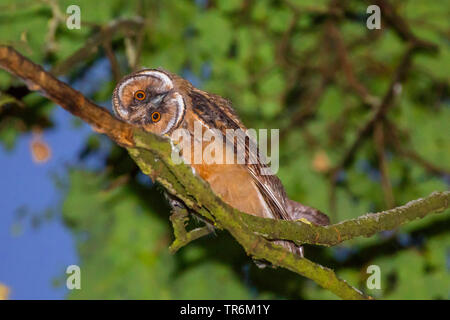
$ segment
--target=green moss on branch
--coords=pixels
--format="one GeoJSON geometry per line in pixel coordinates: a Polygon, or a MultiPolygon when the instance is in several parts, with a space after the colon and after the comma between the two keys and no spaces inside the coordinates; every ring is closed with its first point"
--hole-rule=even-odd
{"type": "Polygon", "coordinates": [[[434,192],[427,197],[411,201],[405,205],[382,212],[366,214],[355,219],[348,220],[335,224],[322,227],[323,226],[312,225],[301,222],[295,222],[280,220],[275,221],[254,216],[248,215],[242,215],[241,219],[252,231],[269,239],[283,239],[295,241],[298,244],[312,244],[328,246],[334,246],[344,241],[359,237],[369,237],[382,231],[391,230],[410,222],[416,219],[420,219],[429,214],[442,212],[449,207],[450,199],[450,192],[447,191],[443,192],[434,192]]]}

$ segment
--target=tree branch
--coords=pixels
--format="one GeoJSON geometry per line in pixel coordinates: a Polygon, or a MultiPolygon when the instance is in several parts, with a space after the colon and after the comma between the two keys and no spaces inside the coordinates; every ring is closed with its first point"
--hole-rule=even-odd
{"type": "Polygon", "coordinates": [[[211,233],[213,231],[207,226],[200,227],[189,231],[186,230],[186,224],[189,220],[189,212],[184,208],[174,208],[173,212],[170,218],[174,231],[174,236],[175,238],[172,244],[170,245],[169,250],[174,253],[184,246],[191,242],[195,240],[211,233]]]}
{"type": "Polygon", "coordinates": [[[436,165],[425,159],[420,155],[413,149],[403,146],[409,141],[403,142],[401,140],[401,135],[403,134],[400,128],[395,124],[391,121],[385,121],[390,137],[390,142],[394,147],[396,151],[399,155],[411,160],[415,162],[421,166],[430,173],[439,176],[450,176],[450,170],[436,165]]]}
{"type": "Polygon", "coordinates": [[[104,44],[105,40],[111,41],[118,32],[122,32],[128,35],[137,33],[138,30],[143,27],[145,21],[139,17],[127,19],[119,19],[112,21],[105,26],[102,27],[101,30],[88,39],[85,44],[66,59],[59,63],[54,67],[52,68],[51,73],[56,76],[62,75],[82,61],[85,60],[97,51],[99,46],[104,44]]]}
{"type": "Polygon", "coordinates": [[[385,126],[383,121],[378,121],[375,125],[373,137],[376,150],[378,163],[379,171],[381,175],[381,184],[384,196],[385,204],[385,208],[393,208],[395,205],[395,201],[392,186],[390,181],[388,164],[386,159],[385,150],[385,126]]]}
{"type": "Polygon", "coordinates": [[[331,172],[339,170],[351,163],[358,148],[365,139],[371,132],[377,122],[385,116],[387,112],[393,104],[394,98],[400,93],[401,87],[411,66],[412,58],[416,48],[414,46],[410,46],[406,51],[403,56],[399,66],[398,66],[394,77],[379,106],[373,111],[371,116],[359,130],[355,139],[351,145],[347,150],[339,163],[331,172]]]}
{"type": "Polygon", "coordinates": [[[399,15],[397,13],[394,8],[389,1],[385,0],[376,0],[375,3],[380,7],[382,14],[383,19],[390,25],[399,36],[403,40],[411,43],[419,49],[433,52],[437,51],[438,47],[433,43],[417,38],[411,30],[407,22],[399,15]]]}
{"type": "Polygon", "coordinates": [[[377,213],[370,213],[351,220],[346,220],[339,223],[326,226],[309,225],[304,223],[281,220],[273,220],[261,218],[249,215],[242,215],[241,221],[247,225],[251,231],[268,239],[280,239],[291,240],[299,244],[311,244],[327,246],[333,246],[348,240],[359,237],[370,237],[377,233],[384,231],[391,230],[417,219],[423,218],[429,214],[434,213],[441,212],[449,208],[450,200],[450,191],[444,192],[435,192],[425,198],[411,201],[404,205],[385,211],[377,213]]]}

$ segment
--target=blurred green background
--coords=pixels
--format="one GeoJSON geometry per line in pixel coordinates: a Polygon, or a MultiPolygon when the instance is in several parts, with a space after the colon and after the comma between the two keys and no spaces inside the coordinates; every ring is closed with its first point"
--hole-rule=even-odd
{"type": "MultiPolygon", "coordinates": [[[[0,43],[11,45],[25,56],[42,65],[98,103],[111,109],[111,93],[119,77],[142,67],[161,67],[189,79],[195,86],[231,99],[234,107],[248,128],[280,128],[280,176],[290,198],[325,211],[335,222],[394,207],[437,191],[447,190],[449,185],[450,139],[449,77],[450,73],[450,3],[444,0],[427,1],[423,0],[391,1],[393,7],[415,36],[438,46],[437,52],[415,51],[405,82],[396,88],[397,94],[382,124],[366,138],[351,160],[337,172],[334,184],[328,172],[338,164],[370,116],[372,107],[384,97],[409,45],[394,26],[382,19],[380,30],[369,30],[366,25],[368,1],[197,0],[131,1],[52,1],[0,0],[0,43]],[[81,28],[70,30],[66,27],[66,8],[74,3],[81,8],[81,28]]],[[[48,253],[36,244],[11,252],[16,237],[25,237],[28,230],[9,237],[9,232],[31,220],[37,227],[57,221],[70,238],[60,242],[56,235],[53,256],[64,250],[56,244],[70,241],[82,271],[82,289],[62,293],[69,299],[244,299],[248,298],[307,299],[337,298],[310,281],[282,269],[258,269],[237,243],[225,231],[197,240],[173,255],[167,251],[172,238],[168,209],[160,189],[142,175],[124,150],[110,143],[107,138],[90,131],[78,120],[60,114],[59,108],[2,70],[0,74],[0,138],[2,159],[4,175],[14,167],[20,172],[21,158],[34,159],[32,174],[47,169],[60,148],[73,152],[46,174],[53,186],[41,187],[42,194],[53,188],[61,195],[47,201],[44,210],[32,204],[39,196],[39,180],[34,181],[36,188],[24,210],[18,198],[5,196],[12,185],[2,182],[2,210],[15,218],[0,220],[3,234],[0,243],[0,281],[14,289],[8,278],[20,262],[18,255],[39,255],[43,261],[48,253]],[[12,162],[7,160],[21,141],[31,144],[12,162]],[[71,131],[60,140],[51,140],[66,125],[71,131]]],[[[352,240],[333,248],[306,247],[307,258],[336,270],[338,275],[378,299],[449,299],[450,290],[450,218],[441,213],[371,238],[352,240]],[[366,289],[367,267],[373,264],[381,266],[382,290],[366,289]]],[[[46,280],[59,288],[64,287],[66,266],[61,262],[58,271],[46,280]]],[[[19,189],[33,181],[29,174],[14,179],[19,189]]],[[[34,288],[36,298],[53,297],[34,288]]],[[[52,238],[50,230],[44,237],[52,238]]],[[[32,262],[27,268],[36,269],[32,262]]]]}

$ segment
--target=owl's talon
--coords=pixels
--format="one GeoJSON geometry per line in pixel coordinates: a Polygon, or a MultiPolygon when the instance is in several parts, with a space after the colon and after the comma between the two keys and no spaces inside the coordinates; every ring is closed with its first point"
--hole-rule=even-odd
{"type": "Polygon", "coordinates": [[[305,218],[302,218],[294,220],[296,221],[308,224],[308,225],[312,225],[312,223],[308,220],[305,218]]]}
{"type": "Polygon", "coordinates": [[[175,239],[169,247],[169,252],[174,253],[180,249],[180,248],[197,239],[211,233],[209,226],[205,226],[188,231],[186,230],[189,220],[189,212],[185,206],[179,201],[167,195],[167,197],[172,208],[172,215],[170,216],[170,220],[173,226],[175,239]]]}

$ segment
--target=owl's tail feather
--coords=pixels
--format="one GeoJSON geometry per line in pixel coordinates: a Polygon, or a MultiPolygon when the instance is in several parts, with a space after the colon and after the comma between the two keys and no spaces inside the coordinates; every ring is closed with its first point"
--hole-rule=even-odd
{"type": "MultiPolygon", "coordinates": [[[[291,220],[305,219],[314,224],[324,226],[330,224],[330,220],[328,216],[320,211],[314,208],[309,207],[302,204],[286,198],[286,205],[287,211],[291,220]]],[[[293,253],[298,255],[302,257],[304,256],[304,250],[302,246],[299,246],[292,242],[288,241],[276,241],[276,243],[283,246],[293,253]]]]}
{"type": "Polygon", "coordinates": [[[286,241],[279,240],[275,241],[274,242],[274,243],[282,246],[289,250],[291,252],[302,257],[304,256],[304,250],[302,246],[299,246],[294,243],[290,241],[286,241]]]}
{"type": "Polygon", "coordinates": [[[305,219],[316,225],[325,226],[330,224],[330,220],[328,216],[320,211],[314,208],[309,207],[302,204],[289,199],[287,199],[286,202],[287,207],[287,211],[290,217],[290,220],[294,220],[305,219]]]}
{"type": "MultiPolygon", "coordinates": [[[[328,216],[320,211],[314,208],[309,207],[302,204],[286,198],[286,208],[289,215],[290,220],[294,220],[305,219],[311,222],[311,223],[323,226],[330,224],[330,220],[328,216]]],[[[291,252],[303,258],[304,256],[304,248],[290,241],[282,240],[275,240],[274,243],[282,246],[291,252]]],[[[260,260],[254,260],[255,264],[260,268],[264,268],[268,265],[266,261],[260,260]]]]}

